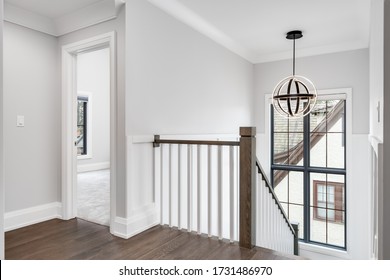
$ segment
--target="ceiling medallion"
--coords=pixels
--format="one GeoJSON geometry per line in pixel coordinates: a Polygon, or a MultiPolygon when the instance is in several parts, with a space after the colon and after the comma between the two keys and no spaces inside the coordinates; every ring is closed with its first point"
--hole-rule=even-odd
{"type": "Polygon", "coordinates": [[[317,97],[317,91],[313,83],[306,77],[295,75],[295,40],[303,37],[302,31],[295,30],[288,32],[286,38],[293,41],[293,72],[292,76],[286,77],[277,84],[273,92],[273,105],[276,111],[282,116],[286,118],[299,118],[309,114],[315,105],[317,97]]]}

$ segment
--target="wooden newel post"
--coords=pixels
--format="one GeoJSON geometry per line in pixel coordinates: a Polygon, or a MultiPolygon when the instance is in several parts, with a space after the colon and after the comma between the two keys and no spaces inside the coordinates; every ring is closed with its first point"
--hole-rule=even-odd
{"type": "Polygon", "coordinates": [[[239,216],[240,220],[239,239],[239,246],[247,248],[252,248],[255,244],[255,239],[256,233],[255,229],[256,221],[255,203],[256,171],[256,127],[240,127],[240,195],[240,211],[239,216]]]}
{"type": "Polygon", "coordinates": [[[154,135],[154,138],[153,147],[157,148],[155,147],[160,147],[160,144],[156,142],[160,140],[160,135],[154,135]]]}

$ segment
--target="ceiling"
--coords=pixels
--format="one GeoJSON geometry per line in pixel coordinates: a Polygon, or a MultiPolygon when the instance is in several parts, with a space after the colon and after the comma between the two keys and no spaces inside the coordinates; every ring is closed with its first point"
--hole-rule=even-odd
{"type": "Polygon", "coordinates": [[[369,17],[371,0],[237,0],[148,0],[153,4],[175,17],[196,29],[250,61],[254,63],[283,59],[291,57],[292,42],[285,39],[285,35],[288,31],[298,29],[303,31],[304,37],[297,42],[297,56],[304,56],[369,47],[369,17]]]}
{"type": "MultiPolygon", "coordinates": [[[[174,17],[251,62],[256,63],[291,58],[292,42],[285,39],[285,32],[297,29],[302,30],[304,37],[297,42],[297,56],[307,56],[369,47],[369,17],[371,0],[213,0],[147,0],[152,4],[174,17]]],[[[4,0],[10,4],[17,7],[54,20],[84,9],[98,5],[108,0],[4,0]]],[[[112,2],[124,2],[124,0],[110,0],[112,2]]]]}
{"type": "Polygon", "coordinates": [[[60,17],[64,15],[72,13],[78,10],[86,7],[92,4],[103,1],[101,0],[27,0],[29,1],[23,0],[4,0],[13,5],[35,13],[52,19],[60,17]]]}

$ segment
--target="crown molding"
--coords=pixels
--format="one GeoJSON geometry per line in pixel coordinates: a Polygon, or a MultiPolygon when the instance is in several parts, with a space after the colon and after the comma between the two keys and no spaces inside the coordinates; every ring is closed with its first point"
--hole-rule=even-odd
{"type": "Polygon", "coordinates": [[[69,14],[56,18],[52,19],[15,6],[6,2],[5,1],[4,14],[4,20],[16,24],[38,31],[54,36],[58,37],[77,30],[116,18],[125,1],[121,0],[103,0],[69,14]]]}
{"type": "MultiPolygon", "coordinates": [[[[344,43],[327,45],[316,47],[297,49],[296,58],[300,58],[321,55],[349,51],[357,50],[361,49],[365,49],[369,47],[369,42],[361,40],[362,41],[346,42],[344,43]]],[[[258,64],[259,63],[264,63],[278,61],[283,60],[292,59],[292,53],[290,49],[289,51],[283,52],[272,53],[261,55],[257,55],[252,63],[258,64]]]]}
{"type": "Polygon", "coordinates": [[[45,33],[50,35],[57,36],[55,27],[52,20],[49,18],[18,7],[10,4],[8,2],[4,2],[4,20],[15,24],[45,33]]]}

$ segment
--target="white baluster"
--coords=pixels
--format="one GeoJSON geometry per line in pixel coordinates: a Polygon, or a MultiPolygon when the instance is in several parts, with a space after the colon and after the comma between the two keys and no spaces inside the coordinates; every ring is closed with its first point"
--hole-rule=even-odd
{"type": "MultiPolygon", "coordinates": [[[[236,148],[236,163],[237,161],[236,168],[236,206],[237,204],[236,211],[236,240],[239,240],[239,210],[240,208],[239,197],[240,199],[239,192],[240,181],[239,170],[239,148],[236,148]]],[[[238,141],[240,140],[238,139],[237,139],[238,141]]]]}
{"type": "Polygon", "coordinates": [[[266,222],[267,208],[265,196],[265,188],[263,187],[263,183],[261,180],[262,188],[261,186],[262,192],[262,204],[261,208],[262,212],[262,239],[261,237],[262,242],[262,246],[265,247],[266,247],[266,222]]]}
{"type": "Polygon", "coordinates": [[[210,144],[208,147],[208,208],[207,206],[208,212],[208,236],[211,237],[212,216],[212,147],[210,144]]]}
{"type": "Polygon", "coordinates": [[[229,181],[230,185],[230,242],[233,243],[234,239],[234,226],[235,228],[234,219],[234,192],[234,181],[235,177],[234,170],[234,147],[230,145],[229,150],[229,173],[230,177],[229,181]]]}
{"type": "Polygon", "coordinates": [[[168,198],[169,216],[169,227],[172,227],[172,196],[171,198],[172,192],[172,152],[172,146],[173,145],[169,144],[169,149],[168,160],[169,164],[168,169],[168,198]]]}
{"type": "Polygon", "coordinates": [[[178,148],[178,191],[177,195],[178,203],[178,229],[181,230],[181,210],[182,206],[181,193],[181,146],[179,143],[178,148]]]}
{"type": "Polygon", "coordinates": [[[197,233],[200,234],[201,234],[201,147],[199,144],[197,147],[197,233]]]}
{"type": "Polygon", "coordinates": [[[257,179],[257,187],[259,190],[259,196],[258,209],[257,213],[259,214],[259,230],[257,235],[258,237],[258,242],[259,246],[263,247],[264,231],[264,212],[263,189],[261,177],[261,174],[258,174],[257,179]]]}
{"type": "Polygon", "coordinates": [[[223,163],[222,146],[218,146],[218,235],[219,239],[222,239],[222,230],[223,216],[222,191],[222,182],[223,170],[222,172],[223,167],[223,163]]]}
{"type": "Polygon", "coordinates": [[[161,144],[160,147],[160,224],[163,225],[163,146],[165,146],[161,144]]]}
{"type": "Polygon", "coordinates": [[[192,218],[192,191],[192,147],[191,145],[187,145],[187,228],[188,232],[191,232],[192,224],[191,222],[192,218]]]}

